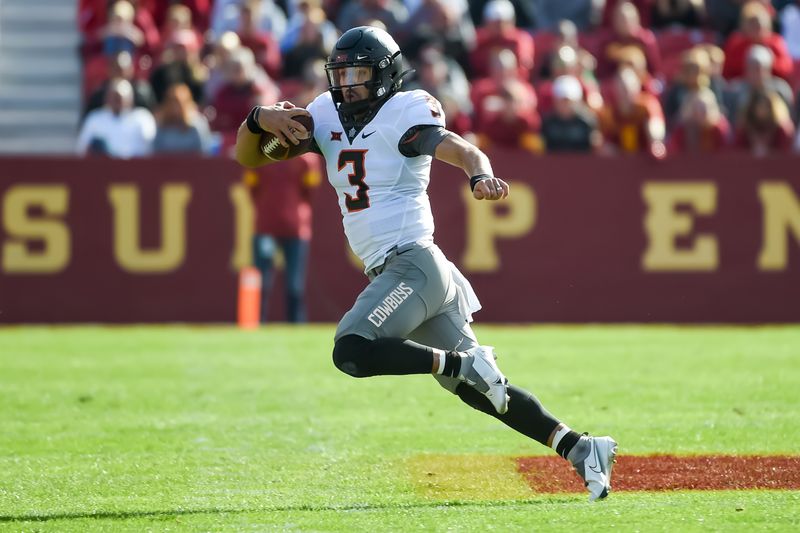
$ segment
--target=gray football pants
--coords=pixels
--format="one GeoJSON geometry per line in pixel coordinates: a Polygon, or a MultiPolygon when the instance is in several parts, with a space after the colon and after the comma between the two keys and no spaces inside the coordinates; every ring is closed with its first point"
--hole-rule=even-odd
{"type": "MultiPolygon", "coordinates": [[[[346,335],[358,335],[370,340],[386,337],[409,339],[431,347],[451,351],[464,351],[479,345],[465,314],[464,296],[461,288],[456,285],[448,262],[441,250],[433,243],[412,243],[398,247],[389,255],[383,265],[369,272],[370,284],[361,292],[352,308],[342,317],[335,334],[335,341],[346,335]]],[[[455,378],[435,375],[441,386],[454,393],[460,381],[455,378]]]]}

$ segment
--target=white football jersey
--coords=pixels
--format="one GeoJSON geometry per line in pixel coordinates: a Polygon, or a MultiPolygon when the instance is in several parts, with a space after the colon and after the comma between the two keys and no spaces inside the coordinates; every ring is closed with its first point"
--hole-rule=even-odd
{"type": "Polygon", "coordinates": [[[440,103],[423,89],[393,94],[350,143],[329,92],[322,93],[307,108],[314,120],[314,138],[326,161],[328,179],[336,191],[342,213],[345,233],[351,247],[364,263],[366,271],[380,265],[393,247],[412,242],[433,240],[434,225],[429,199],[426,190],[429,182],[432,157],[425,155],[408,158],[399,152],[398,145],[402,136],[413,126],[422,125],[445,126],[445,118],[440,103]]]}

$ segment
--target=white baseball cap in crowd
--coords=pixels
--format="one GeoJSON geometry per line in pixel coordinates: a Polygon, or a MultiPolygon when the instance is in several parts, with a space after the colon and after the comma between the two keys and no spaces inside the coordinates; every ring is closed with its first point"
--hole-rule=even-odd
{"type": "Polygon", "coordinates": [[[580,101],[583,96],[583,90],[581,84],[575,76],[569,75],[563,75],[556,78],[553,84],[553,94],[555,98],[565,98],[572,101],[580,101]]]}
{"type": "Polygon", "coordinates": [[[515,20],[515,12],[513,4],[508,0],[492,0],[486,4],[483,11],[483,22],[502,20],[503,21],[511,21],[515,20]]]}
{"type": "Polygon", "coordinates": [[[770,49],[762,45],[755,44],[750,47],[746,56],[746,62],[759,65],[766,68],[770,68],[773,66],[774,56],[770,49]]]}

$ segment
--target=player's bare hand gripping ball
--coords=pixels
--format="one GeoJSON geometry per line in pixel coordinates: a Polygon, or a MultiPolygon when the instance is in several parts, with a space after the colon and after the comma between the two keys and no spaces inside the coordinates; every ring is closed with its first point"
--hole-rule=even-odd
{"type": "Polygon", "coordinates": [[[479,200],[485,199],[488,200],[498,200],[507,198],[510,190],[509,185],[503,180],[499,178],[494,177],[482,180],[476,183],[473,192],[473,197],[479,200]]]}
{"type": "Polygon", "coordinates": [[[256,118],[259,125],[262,129],[275,135],[278,139],[283,147],[289,147],[289,143],[297,145],[303,140],[309,138],[309,133],[305,127],[299,122],[291,118],[300,115],[311,116],[307,110],[297,107],[293,104],[287,101],[283,101],[272,105],[259,107],[256,118]]]}

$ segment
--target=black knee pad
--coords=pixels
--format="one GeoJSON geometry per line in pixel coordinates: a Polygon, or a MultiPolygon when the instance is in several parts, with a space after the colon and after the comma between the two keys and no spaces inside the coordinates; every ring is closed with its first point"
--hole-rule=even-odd
{"type": "Polygon", "coordinates": [[[366,371],[364,362],[366,361],[371,341],[358,335],[350,334],[339,338],[335,343],[332,356],[334,364],[338,369],[347,374],[354,377],[367,377],[373,375],[366,371]]]}

